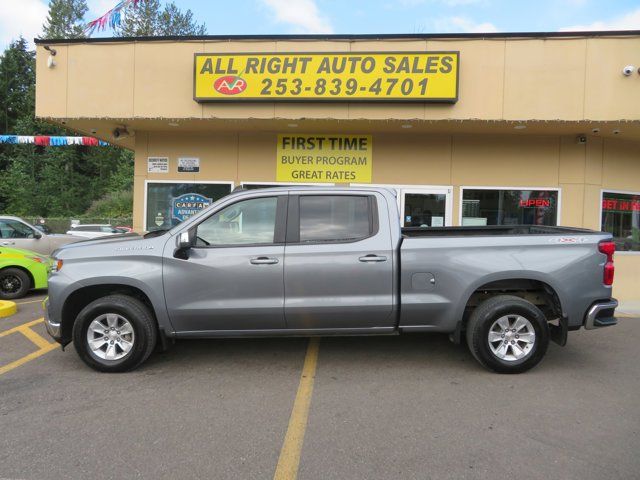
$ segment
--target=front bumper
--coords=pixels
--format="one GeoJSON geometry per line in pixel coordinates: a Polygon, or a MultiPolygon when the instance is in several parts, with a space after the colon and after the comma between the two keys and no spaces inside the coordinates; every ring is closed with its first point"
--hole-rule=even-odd
{"type": "Polygon", "coordinates": [[[618,301],[615,299],[611,299],[606,301],[600,301],[593,304],[585,314],[584,327],[588,330],[609,326],[615,325],[617,324],[617,320],[615,316],[615,310],[618,305],[618,301]]]}
{"type": "Polygon", "coordinates": [[[47,297],[43,302],[44,317],[44,321],[47,332],[53,339],[60,343],[61,343],[61,323],[55,323],[51,318],[49,314],[49,298],[47,297]]]}

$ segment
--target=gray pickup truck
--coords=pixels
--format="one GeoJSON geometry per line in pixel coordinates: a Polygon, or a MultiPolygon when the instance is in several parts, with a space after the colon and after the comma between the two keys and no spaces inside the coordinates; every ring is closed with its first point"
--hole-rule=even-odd
{"type": "Polygon", "coordinates": [[[146,360],[155,348],[166,348],[174,339],[267,336],[360,335],[429,332],[447,333],[456,344],[464,337],[474,357],[486,368],[503,373],[521,373],[542,360],[550,340],[564,346],[569,330],[597,328],[616,324],[616,300],[611,298],[614,244],[610,234],[574,228],[530,226],[401,228],[394,193],[384,188],[287,187],[234,192],[172,229],[138,236],[98,239],[65,246],[54,253],[55,267],[49,281],[49,297],[45,303],[47,331],[64,346],[73,341],[80,358],[96,370],[113,372],[133,369],[146,360]]]}

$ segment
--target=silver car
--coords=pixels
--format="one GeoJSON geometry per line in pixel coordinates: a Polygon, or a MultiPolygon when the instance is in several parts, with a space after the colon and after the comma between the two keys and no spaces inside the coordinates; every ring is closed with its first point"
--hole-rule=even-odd
{"type": "Polygon", "coordinates": [[[12,216],[0,216],[0,246],[30,250],[43,255],[49,255],[55,250],[64,245],[81,240],[81,238],[69,235],[55,234],[47,234],[20,218],[12,216]]]}
{"type": "Polygon", "coordinates": [[[73,225],[71,229],[67,231],[67,235],[91,239],[120,234],[125,233],[121,230],[119,230],[108,224],[82,224],[80,225],[73,225]]]}

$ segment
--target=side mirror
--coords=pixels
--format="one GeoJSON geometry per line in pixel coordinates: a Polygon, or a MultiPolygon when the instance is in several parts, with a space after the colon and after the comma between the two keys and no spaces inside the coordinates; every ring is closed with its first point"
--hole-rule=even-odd
{"type": "Polygon", "coordinates": [[[181,232],[178,238],[178,243],[177,247],[182,250],[190,248],[192,245],[191,237],[189,231],[181,232]]]}
{"type": "Polygon", "coordinates": [[[43,235],[42,234],[41,232],[34,230],[33,235],[34,238],[37,239],[41,239],[43,235]]]}

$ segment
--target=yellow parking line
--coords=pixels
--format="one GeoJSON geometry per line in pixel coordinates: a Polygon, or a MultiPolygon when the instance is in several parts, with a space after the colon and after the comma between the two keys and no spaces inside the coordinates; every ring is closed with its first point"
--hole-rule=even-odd
{"type": "Polygon", "coordinates": [[[28,327],[23,327],[18,331],[21,333],[31,341],[37,346],[42,349],[48,348],[52,343],[48,341],[44,338],[32,330],[28,327]]]}
{"type": "Polygon", "coordinates": [[[16,302],[17,305],[21,305],[34,303],[38,302],[43,303],[41,302],[45,299],[40,299],[38,300],[34,300],[22,302],[16,302]]]}
{"type": "Polygon", "coordinates": [[[43,355],[56,348],[57,344],[53,343],[48,346],[40,349],[26,356],[12,362],[4,366],[0,366],[0,375],[8,372],[22,365],[43,355]]]}
{"type": "Polygon", "coordinates": [[[43,322],[44,318],[42,317],[38,319],[37,319],[7,330],[0,332],[0,338],[11,334],[24,328],[27,328],[43,322]]]}
{"type": "Polygon", "coordinates": [[[42,318],[37,319],[7,330],[0,332],[0,338],[15,333],[20,333],[26,337],[37,346],[39,347],[39,349],[6,365],[0,367],[0,375],[12,370],[22,365],[43,355],[56,348],[59,344],[49,342],[30,328],[30,327],[41,323],[45,320],[42,318]]]}
{"type": "Polygon", "coordinates": [[[313,338],[309,341],[300,382],[283,444],[274,476],[274,480],[295,480],[297,475],[312,396],[319,349],[319,338],[313,338]]]}

